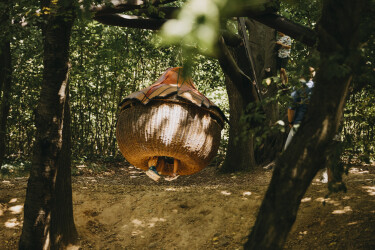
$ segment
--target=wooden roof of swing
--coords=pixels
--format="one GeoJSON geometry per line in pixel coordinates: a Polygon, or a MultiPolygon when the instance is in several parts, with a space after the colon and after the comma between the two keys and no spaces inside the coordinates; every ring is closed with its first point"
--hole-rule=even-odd
{"type": "Polygon", "coordinates": [[[133,93],[124,98],[124,99],[120,104],[120,110],[123,110],[137,102],[147,105],[151,100],[160,100],[190,103],[207,110],[219,119],[221,124],[223,125],[224,121],[228,121],[222,111],[211,101],[201,93],[198,91],[191,78],[186,78],[182,76],[182,67],[177,67],[173,68],[169,68],[164,74],[160,76],[158,80],[150,86],[139,91],[133,93]]]}

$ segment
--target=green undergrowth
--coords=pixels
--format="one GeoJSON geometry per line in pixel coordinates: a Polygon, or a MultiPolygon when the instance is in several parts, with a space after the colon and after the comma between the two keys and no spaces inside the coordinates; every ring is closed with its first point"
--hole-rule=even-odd
{"type": "Polygon", "coordinates": [[[31,168],[31,162],[23,160],[18,159],[16,160],[4,162],[6,163],[1,166],[0,175],[0,179],[5,179],[19,177],[23,177],[27,176],[31,168]]]}

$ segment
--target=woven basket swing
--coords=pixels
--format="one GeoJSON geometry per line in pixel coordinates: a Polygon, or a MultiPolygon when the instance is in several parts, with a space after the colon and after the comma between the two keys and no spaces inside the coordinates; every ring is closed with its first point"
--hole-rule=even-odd
{"type": "Polygon", "coordinates": [[[151,86],[128,96],[120,103],[120,112],[117,124],[116,135],[120,151],[128,162],[136,167],[146,171],[149,167],[150,158],[158,157],[158,163],[156,169],[161,175],[188,175],[196,173],[208,165],[216,154],[220,143],[221,131],[224,125],[225,117],[220,109],[197,90],[191,79],[182,78],[182,68],[170,68],[151,86]]]}

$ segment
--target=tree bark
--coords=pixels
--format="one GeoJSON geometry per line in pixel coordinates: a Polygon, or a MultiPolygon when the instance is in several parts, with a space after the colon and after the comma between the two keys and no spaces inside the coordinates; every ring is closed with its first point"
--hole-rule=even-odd
{"type": "Polygon", "coordinates": [[[166,19],[146,18],[121,14],[116,13],[116,14],[97,15],[93,18],[97,21],[104,24],[109,25],[116,26],[133,28],[144,29],[156,30],[160,29],[163,24],[168,20],[166,19]]]}
{"type": "Polygon", "coordinates": [[[65,246],[76,242],[78,235],[75,226],[73,216],[72,190],[71,185],[71,117],[69,95],[70,95],[69,86],[67,86],[66,97],[64,108],[64,112],[62,138],[63,136],[62,147],[57,162],[57,169],[54,198],[55,196],[55,204],[51,212],[51,249],[60,248],[60,246],[65,246]]]}
{"type": "Polygon", "coordinates": [[[221,40],[221,56],[219,56],[219,62],[226,77],[225,82],[228,95],[230,110],[230,117],[229,138],[226,153],[226,157],[221,167],[221,172],[230,172],[243,171],[252,169],[256,166],[254,152],[253,141],[253,137],[248,134],[246,130],[248,126],[241,122],[241,116],[246,114],[248,104],[258,102],[258,97],[251,78],[245,77],[248,75],[252,75],[252,71],[250,67],[249,61],[246,55],[245,47],[243,45],[230,49],[221,40]]]}
{"type": "MultiPolygon", "coordinates": [[[[247,19],[246,22],[247,29],[249,30],[249,38],[250,52],[254,62],[254,68],[262,98],[267,101],[263,103],[262,107],[265,114],[265,124],[266,129],[270,129],[280,118],[279,106],[277,100],[270,101],[277,95],[279,87],[273,82],[269,85],[260,84],[266,77],[276,76],[277,73],[276,64],[277,53],[276,55],[276,31],[273,29],[259,22],[252,19],[247,19]]],[[[284,135],[280,132],[271,132],[255,150],[256,161],[258,165],[263,165],[276,159],[277,156],[282,150],[284,135]]]]}
{"type": "Polygon", "coordinates": [[[74,244],[77,239],[77,235],[73,220],[70,166],[70,134],[70,117],[67,99],[68,91],[68,77],[69,43],[74,17],[74,10],[72,1],[60,1],[56,4],[52,4],[48,1],[44,1],[42,6],[51,8],[51,12],[45,15],[45,23],[43,27],[44,45],[44,68],[41,94],[36,114],[36,122],[37,132],[30,176],[28,181],[24,213],[24,220],[22,232],[19,244],[19,249],[60,249],[69,244],[74,244]]]}
{"type": "Polygon", "coordinates": [[[254,15],[247,15],[249,17],[256,20],[269,27],[280,31],[298,41],[306,45],[311,46],[315,44],[317,39],[316,34],[314,31],[304,26],[294,22],[286,18],[274,13],[268,13],[260,16],[254,15]]]}
{"type": "Polygon", "coordinates": [[[231,80],[229,76],[225,76],[225,83],[229,101],[230,113],[230,117],[229,136],[228,143],[226,151],[226,156],[220,170],[223,172],[228,172],[247,171],[255,168],[256,164],[255,160],[254,149],[253,137],[249,137],[245,130],[247,126],[241,123],[241,116],[245,113],[246,107],[248,103],[242,98],[240,93],[231,80]]]}
{"type": "Polygon", "coordinates": [[[10,41],[10,30],[11,26],[10,19],[10,4],[11,4],[9,0],[2,0],[1,3],[7,5],[7,7],[1,11],[3,11],[0,17],[0,27],[3,32],[0,37],[0,98],[2,91],[2,95],[0,109],[0,170],[4,159],[7,144],[6,137],[7,123],[10,107],[11,90],[12,78],[12,71],[10,41]]]}
{"type": "MultiPolygon", "coordinates": [[[[104,24],[116,26],[144,29],[158,30],[167,20],[173,18],[174,14],[179,11],[180,7],[158,7],[158,13],[163,13],[165,17],[163,18],[158,18],[154,13],[142,8],[146,8],[142,0],[137,3],[132,3],[132,1],[123,1],[123,3],[112,6],[98,6],[91,9],[95,14],[94,19],[104,24]],[[135,9],[139,9],[139,15],[143,14],[151,18],[143,18],[133,15],[128,15],[118,14],[120,13],[135,9]]],[[[259,5],[250,4],[250,5],[245,4],[237,8],[235,12],[225,13],[227,17],[248,17],[272,28],[278,30],[299,41],[309,46],[313,46],[316,42],[316,33],[311,29],[290,20],[275,13],[277,10],[276,8],[278,4],[273,0],[263,2],[259,5]]],[[[158,0],[151,4],[157,5],[161,3],[158,0]]]]}
{"type": "MultiPolygon", "coordinates": [[[[238,46],[231,50],[221,46],[224,55],[219,57],[219,61],[222,68],[226,75],[226,86],[229,100],[230,112],[230,119],[229,138],[226,157],[221,169],[225,172],[231,172],[243,170],[248,170],[256,166],[257,161],[255,160],[253,136],[248,137],[249,133],[246,130],[250,127],[256,126],[256,124],[244,124],[240,122],[241,116],[252,111],[246,110],[247,105],[257,102],[257,94],[251,79],[240,77],[234,77],[237,73],[235,69],[228,71],[229,58],[233,59],[232,64],[236,65],[241,72],[245,72],[253,78],[257,77],[258,86],[261,90],[263,97],[270,97],[277,92],[277,86],[273,85],[264,88],[261,83],[265,75],[265,68],[270,68],[271,72],[268,75],[276,74],[276,56],[274,52],[275,46],[275,31],[256,21],[246,20],[249,31],[249,44],[238,46]],[[248,49],[254,63],[254,70],[251,69],[249,59],[246,55],[246,51],[244,46],[249,46],[248,49]],[[246,89],[241,83],[248,86],[246,89]]],[[[263,157],[257,157],[260,163],[274,160],[282,145],[282,136],[278,134],[272,134],[263,144],[261,150],[256,150],[257,154],[261,152],[263,157]],[[269,154],[262,154],[267,150],[269,154]]],[[[267,125],[272,125],[278,118],[278,106],[277,102],[271,102],[263,106],[266,113],[267,121],[267,125]]]]}
{"type": "Polygon", "coordinates": [[[318,170],[325,166],[326,156],[333,137],[338,128],[342,111],[344,106],[348,90],[352,77],[352,72],[348,66],[355,64],[357,54],[352,52],[358,49],[358,28],[361,16],[361,11],[368,6],[366,0],[353,1],[349,0],[324,0],[322,16],[318,27],[319,43],[321,54],[319,69],[317,74],[316,84],[307,116],[294,138],[292,143],[277,161],[270,184],[258,213],[257,219],[244,249],[282,249],[291,228],[295,221],[301,200],[318,170]],[[333,74],[333,69],[337,70],[333,74]]]}
{"type": "Polygon", "coordinates": [[[147,4],[151,4],[152,5],[157,6],[161,4],[165,4],[173,2],[175,2],[178,0],[153,0],[149,1],[145,0],[110,0],[105,3],[106,4],[95,5],[91,6],[90,11],[95,12],[101,14],[108,14],[119,13],[132,10],[148,7],[147,4]]]}

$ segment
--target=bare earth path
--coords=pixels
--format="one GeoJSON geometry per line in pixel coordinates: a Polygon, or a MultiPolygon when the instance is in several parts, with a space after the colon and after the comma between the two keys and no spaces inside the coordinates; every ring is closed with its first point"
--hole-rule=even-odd
{"type": "MultiPolygon", "coordinates": [[[[163,181],[156,183],[146,177],[142,171],[121,164],[109,166],[106,171],[95,174],[81,167],[80,175],[73,177],[73,197],[75,221],[80,238],[81,249],[234,249],[241,249],[254,222],[256,214],[273,171],[257,170],[252,173],[226,175],[218,174],[214,168],[210,167],[193,176],[184,176],[172,182],[163,181]]],[[[375,249],[375,166],[361,166],[352,169],[346,180],[348,192],[333,194],[328,198],[324,198],[327,193],[326,184],[321,183],[318,177],[312,184],[302,202],[297,219],[286,245],[285,249],[375,249]]],[[[0,179],[0,249],[16,249],[22,225],[23,207],[27,178],[16,178],[0,179]]]]}

